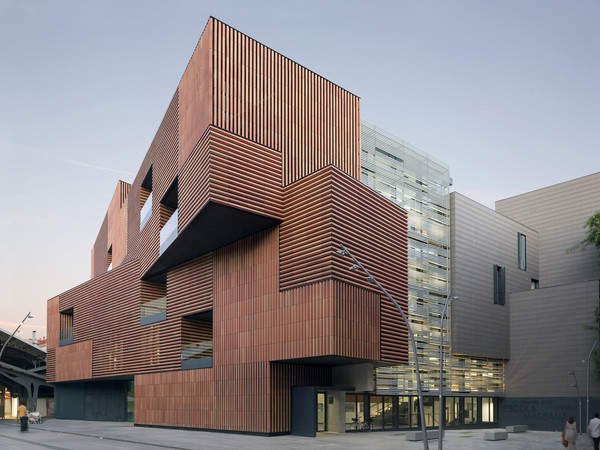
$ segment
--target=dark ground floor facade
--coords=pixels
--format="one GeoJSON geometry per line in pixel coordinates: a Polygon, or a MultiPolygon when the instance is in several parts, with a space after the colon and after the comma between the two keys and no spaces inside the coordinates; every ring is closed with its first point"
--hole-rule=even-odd
{"type": "MultiPolygon", "coordinates": [[[[288,404],[291,409],[291,434],[314,436],[319,432],[332,432],[383,431],[421,429],[418,396],[382,395],[372,392],[357,392],[318,386],[300,386],[291,389],[291,400],[288,404]]],[[[444,397],[444,428],[486,428],[522,424],[537,430],[560,430],[570,414],[583,424],[584,433],[588,415],[586,398],[561,398],[518,398],[462,395],[444,397]]],[[[55,385],[56,418],[63,419],[118,421],[129,421],[139,425],[148,425],[136,422],[135,405],[136,396],[134,380],[120,379],[69,383],[59,383],[55,385]]],[[[439,397],[425,395],[423,399],[425,420],[427,428],[437,428],[439,424],[439,397]]],[[[589,398],[589,418],[600,409],[600,398],[589,398]]]]}

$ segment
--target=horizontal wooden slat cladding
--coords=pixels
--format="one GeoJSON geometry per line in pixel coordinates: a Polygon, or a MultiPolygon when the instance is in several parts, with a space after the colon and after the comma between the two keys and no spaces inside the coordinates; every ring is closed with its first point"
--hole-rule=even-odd
{"type": "Polygon", "coordinates": [[[200,257],[178,266],[167,272],[168,313],[170,317],[180,317],[194,313],[209,310],[213,308],[213,252],[200,257]]]}
{"type": "MultiPolygon", "coordinates": [[[[108,224],[107,230],[108,234],[108,239],[107,246],[104,250],[105,258],[109,249],[112,249],[112,267],[115,268],[122,264],[127,254],[127,201],[123,199],[124,191],[128,192],[131,186],[123,181],[119,181],[114,193],[107,212],[108,224]]],[[[106,264],[103,271],[107,270],[108,264],[106,264]]]]}
{"type": "Polygon", "coordinates": [[[157,199],[160,202],[175,178],[179,169],[178,163],[179,141],[178,106],[179,95],[176,91],[151,146],[152,150],[156,147],[155,153],[156,157],[153,164],[153,194],[157,199]]]}
{"type": "Polygon", "coordinates": [[[210,169],[209,148],[210,134],[207,130],[202,136],[182,167],[179,174],[178,183],[178,229],[180,233],[191,221],[200,210],[208,203],[210,195],[210,169]]]}
{"type": "Polygon", "coordinates": [[[281,218],[281,154],[264,146],[248,141],[231,133],[211,126],[206,131],[182,168],[179,177],[179,232],[183,230],[209,200],[275,218],[281,218]]]}
{"type": "Polygon", "coordinates": [[[297,386],[331,386],[331,369],[327,367],[304,366],[280,363],[270,363],[270,409],[271,413],[270,428],[270,433],[287,433],[291,432],[291,413],[292,409],[291,400],[291,388],[297,386]]]}
{"type": "Polygon", "coordinates": [[[287,185],[329,164],[333,164],[355,177],[360,178],[360,99],[354,95],[249,37],[221,22],[214,20],[213,83],[213,124],[219,127],[282,152],[283,170],[283,184],[287,185]]]}
{"type": "MultiPolygon", "coordinates": [[[[341,242],[347,246],[361,262],[406,311],[408,290],[407,285],[407,238],[406,211],[399,207],[333,166],[328,167],[284,188],[284,220],[281,226],[280,251],[280,284],[282,288],[291,288],[332,278],[376,292],[378,288],[366,281],[363,275],[347,270],[353,261],[334,254],[341,242]]],[[[397,310],[386,299],[381,304],[381,360],[404,363],[407,359],[407,330],[397,310]]]]}
{"type": "Polygon", "coordinates": [[[210,142],[211,199],[220,203],[272,217],[280,218],[282,206],[281,201],[281,154],[264,146],[249,141],[226,131],[211,127],[209,130],[211,135],[210,142]]]}
{"type": "MultiPolygon", "coordinates": [[[[139,279],[140,267],[140,260],[134,260],[66,292],[59,297],[59,309],[63,311],[73,307],[74,344],[89,340],[93,340],[93,354],[92,365],[94,377],[113,376],[146,372],[152,370],[166,370],[180,367],[180,351],[179,342],[178,323],[174,320],[152,326],[140,327],[141,283],[139,279]],[[159,348],[150,348],[147,336],[156,336],[157,331],[161,333],[161,340],[154,341],[159,348]],[[147,363],[151,358],[155,358],[157,351],[160,355],[160,363],[152,367],[147,363]]],[[[57,362],[57,371],[63,370],[57,362]]]]}
{"type": "Polygon", "coordinates": [[[58,382],[87,379],[92,378],[92,339],[77,343],[56,348],[56,366],[60,368],[55,374],[54,381],[58,382]]]}
{"type": "Polygon", "coordinates": [[[91,253],[91,276],[92,278],[106,272],[107,266],[108,233],[108,212],[104,218],[91,253]]]}
{"type": "Polygon", "coordinates": [[[56,382],[56,348],[47,348],[46,363],[46,382],[51,383],[56,382]]]}
{"type": "Polygon", "coordinates": [[[212,110],[211,106],[213,91],[213,71],[212,67],[213,61],[213,28],[215,20],[211,18],[208,22],[183,75],[179,84],[179,158],[178,168],[181,168],[193,150],[208,126],[212,121],[212,110]]]}
{"type": "Polygon", "coordinates": [[[145,273],[150,266],[154,263],[159,256],[160,238],[160,226],[159,228],[160,217],[158,204],[158,200],[153,195],[152,200],[152,215],[144,227],[139,236],[139,243],[140,265],[141,273],[145,273]]]}

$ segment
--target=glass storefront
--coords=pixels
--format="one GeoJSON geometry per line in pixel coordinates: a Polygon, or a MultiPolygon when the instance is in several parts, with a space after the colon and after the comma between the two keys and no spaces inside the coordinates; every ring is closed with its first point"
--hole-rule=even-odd
{"type": "MultiPolygon", "coordinates": [[[[345,411],[346,431],[357,430],[356,423],[370,422],[372,430],[387,430],[420,428],[420,414],[418,396],[401,396],[379,395],[364,393],[346,393],[346,404],[345,411]]],[[[488,426],[496,424],[497,410],[497,398],[491,397],[465,397],[445,397],[445,427],[488,426]]],[[[439,425],[439,397],[423,396],[423,402],[426,427],[435,427],[439,425]]]]}

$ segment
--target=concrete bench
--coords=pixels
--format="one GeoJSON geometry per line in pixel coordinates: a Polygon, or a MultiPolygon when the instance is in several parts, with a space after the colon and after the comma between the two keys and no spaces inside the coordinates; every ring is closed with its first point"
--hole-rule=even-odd
{"type": "Polygon", "coordinates": [[[514,433],[525,432],[529,429],[528,428],[526,425],[513,425],[511,426],[506,426],[506,431],[509,433],[514,433]]]}
{"type": "Polygon", "coordinates": [[[484,440],[493,441],[500,440],[504,440],[508,439],[508,435],[507,431],[501,430],[491,430],[493,431],[485,432],[484,436],[484,440]]]}
{"type": "MultiPolygon", "coordinates": [[[[423,432],[421,431],[409,431],[406,435],[406,440],[411,441],[422,441],[423,439],[423,432]]],[[[438,439],[439,437],[439,430],[427,430],[427,438],[430,439],[438,439]]],[[[444,435],[444,431],[442,431],[442,436],[444,435]]]]}

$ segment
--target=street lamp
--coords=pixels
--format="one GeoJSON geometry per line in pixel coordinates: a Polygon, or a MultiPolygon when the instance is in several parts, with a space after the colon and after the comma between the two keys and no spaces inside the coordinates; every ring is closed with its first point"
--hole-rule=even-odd
{"type": "Polygon", "coordinates": [[[2,357],[2,355],[8,343],[11,339],[24,323],[28,318],[33,318],[30,311],[22,321],[13,332],[11,335],[5,342],[0,350],[0,361],[2,357]]]}
{"type": "Polygon", "coordinates": [[[442,450],[443,446],[443,441],[442,437],[443,429],[443,419],[444,415],[443,400],[443,346],[444,342],[443,337],[443,324],[447,309],[450,301],[458,299],[458,296],[449,296],[449,293],[448,293],[442,313],[440,320],[440,343],[439,380],[439,424],[438,449],[442,450]]]}
{"type": "Polygon", "coordinates": [[[393,298],[379,283],[346,248],[343,244],[339,244],[342,249],[335,252],[341,256],[347,255],[356,263],[348,269],[352,270],[352,271],[360,269],[366,276],[366,281],[375,284],[386,296],[394,305],[400,313],[406,325],[412,346],[414,356],[416,377],[417,381],[417,387],[420,415],[421,427],[423,435],[423,444],[425,450],[429,450],[424,410],[420,373],[418,362],[418,356],[414,336],[409,322],[405,314],[398,304],[393,298]]]}
{"type": "Polygon", "coordinates": [[[581,415],[581,399],[576,375],[574,371],[569,371],[568,374],[573,375],[575,380],[575,384],[571,384],[570,387],[572,387],[576,388],[577,392],[578,399],[579,405],[579,434],[582,434],[581,415]]]}
{"type": "Polygon", "coordinates": [[[589,374],[590,376],[589,369],[591,356],[594,349],[598,343],[598,339],[596,339],[587,359],[587,372],[586,393],[586,427],[589,423],[589,374]]]}

